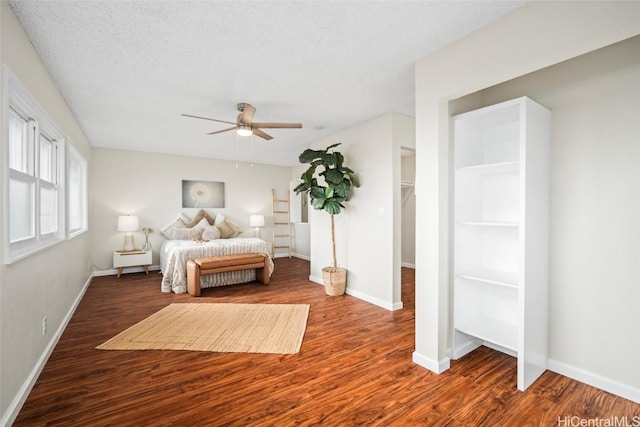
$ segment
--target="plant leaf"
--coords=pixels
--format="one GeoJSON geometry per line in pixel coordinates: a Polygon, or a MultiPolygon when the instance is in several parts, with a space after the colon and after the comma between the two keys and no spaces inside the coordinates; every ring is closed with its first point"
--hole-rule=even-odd
{"type": "Polygon", "coordinates": [[[328,200],[324,206],[324,210],[328,213],[332,215],[339,214],[341,210],[340,209],[340,205],[337,201],[331,200],[329,202],[328,200]]]}
{"type": "Polygon", "coordinates": [[[352,185],[357,188],[361,186],[360,185],[359,181],[356,176],[352,173],[349,173],[348,176],[350,180],[352,185]]]}
{"type": "Polygon", "coordinates": [[[324,176],[327,181],[332,184],[337,185],[341,183],[344,179],[344,177],[342,173],[336,169],[328,169],[324,172],[324,176]]]}
{"type": "Polygon", "coordinates": [[[325,191],[324,187],[320,186],[312,186],[310,189],[310,196],[313,198],[325,198],[325,191]]]}
{"type": "Polygon", "coordinates": [[[349,180],[345,179],[341,182],[341,183],[335,186],[334,185],[335,194],[345,199],[348,197],[351,185],[350,186],[349,180]]]}
{"type": "Polygon", "coordinates": [[[294,192],[297,194],[303,193],[309,191],[310,187],[310,184],[307,182],[303,182],[294,188],[294,192]]]}
{"type": "Polygon", "coordinates": [[[299,162],[302,163],[309,163],[318,158],[320,158],[325,154],[326,150],[320,150],[322,151],[307,149],[300,154],[299,158],[299,162]]]}
{"type": "Polygon", "coordinates": [[[314,209],[319,210],[323,209],[324,208],[326,199],[323,197],[321,198],[312,198],[311,200],[311,204],[314,209]]]}
{"type": "Polygon", "coordinates": [[[332,187],[329,187],[325,188],[324,194],[327,199],[332,198],[334,194],[334,191],[332,187]]]}

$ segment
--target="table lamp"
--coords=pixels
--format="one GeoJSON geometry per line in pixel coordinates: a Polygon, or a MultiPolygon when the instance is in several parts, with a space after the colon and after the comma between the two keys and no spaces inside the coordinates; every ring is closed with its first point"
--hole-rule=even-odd
{"type": "Polygon", "coordinates": [[[117,230],[120,232],[125,232],[124,251],[134,251],[134,243],[133,236],[132,232],[139,230],[139,222],[137,216],[127,215],[122,216],[118,216],[117,230]]]}
{"type": "Polygon", "coordinates": [[[251,215],[250,218],[250,225],[251,227],[255,227],[255,236],[259,238],[260,238],[260,227],[263,227],[265,224],[264,219],[264,215],[251,215]]]}

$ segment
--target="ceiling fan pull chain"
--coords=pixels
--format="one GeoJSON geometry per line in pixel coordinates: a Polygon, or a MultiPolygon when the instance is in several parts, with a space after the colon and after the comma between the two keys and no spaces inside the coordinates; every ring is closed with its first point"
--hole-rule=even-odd
{"type": "Polygon", "coordinates": [[[236,132],[236,163],[235,165],[237,169],[239,166],[239,146],[238,139],[239,141],[239,136],[236,132]]]}
{"type": "Polygon", "coordinates": [[[250,167],[252,167],[254,166],[253,157],[254,159],[253,152],[253,146],[254,148],[253,140],[254,142],[253,133],[250,137],[250,152],[249,157],[250,163],[250,167]]]}

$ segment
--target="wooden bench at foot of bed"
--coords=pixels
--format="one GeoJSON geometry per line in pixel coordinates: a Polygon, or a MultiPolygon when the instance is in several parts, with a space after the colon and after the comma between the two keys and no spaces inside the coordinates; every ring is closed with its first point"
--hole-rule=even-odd
{"type": "Polygon", "coordinates": [[[200,296],[201,291],[200,282],[200,277],[204,275],[234,271],[252,269],[256,269],[256,279],[264,284],[269,284],[270,278],[270,272],[269,255],[262,253],[248,253],[244,254],[240,254],[200,258],[187,261],[187,289],[189,294],[193,296],[200,296]]]}

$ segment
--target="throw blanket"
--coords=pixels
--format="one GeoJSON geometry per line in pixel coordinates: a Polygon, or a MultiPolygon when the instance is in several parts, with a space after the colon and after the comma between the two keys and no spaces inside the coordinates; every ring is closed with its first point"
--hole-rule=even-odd
{"type": "MultiPolygon", "coordinates": [[[[166,265],[163,271],[163,279],[161,285],[161,292],[187,293],[186,266],[187,260],[214,256],[229,255],[243,253],[270,253],[270,244],[262,239],[254,238],[234,238],[230,239],[220,239],[204,243],[181,240],[166,241],[165,245],[169,245],[166,249],[166,265]]],[[[201,276],[201,288],[205,288],[233,284],[250,282],[255,280],[255,270],[251,269],[201,276]]],[[[273,272],[274,264],[270,257],[270,271],[273,272]]]]}

